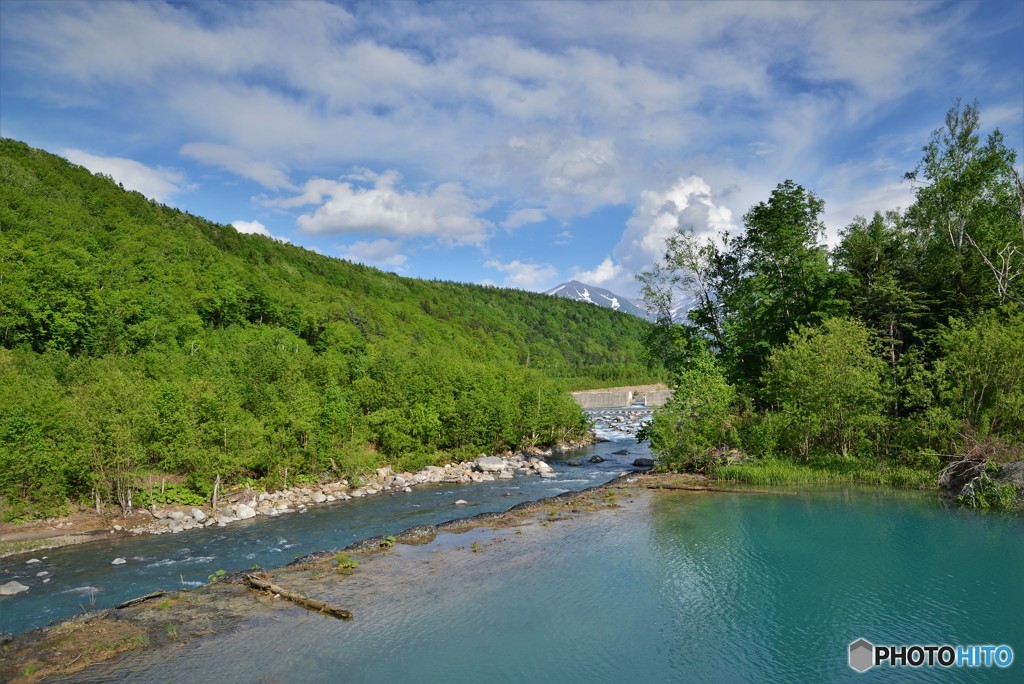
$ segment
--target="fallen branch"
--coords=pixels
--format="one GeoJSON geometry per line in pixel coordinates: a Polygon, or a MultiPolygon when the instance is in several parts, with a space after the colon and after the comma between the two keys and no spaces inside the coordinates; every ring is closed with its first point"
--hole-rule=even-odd
{"type": "Polygon", "coordinates": [[[324,602],[283,588],[270,582],[251,575],[246,575],[243,580],[251,587],[259,590],[266,591],[309,609],[341,619],[349,619],[353,617],[351,612],[324,602]]]}
{"type": "Polygon", "coordinates": [[[116,606],[116,609],[122,609],[137,605],[150,600],[164,596],[166,592],[162,590],[131,599],[116,606]]]}

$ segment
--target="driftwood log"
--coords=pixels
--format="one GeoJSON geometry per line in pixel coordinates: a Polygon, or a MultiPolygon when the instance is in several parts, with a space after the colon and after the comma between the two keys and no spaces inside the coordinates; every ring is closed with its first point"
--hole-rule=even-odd
{"type": "Polygon", "coordinates": [[[138,597],[137,597],[116,605],[116,609],[122,609],[137,605],[145,602],[154,599],[164,596],[167,592],[160,590],[138,597]]]}
{"type": "Polygon", "coordinates": [[[351,612],[322,601],[291,591],[260,578],[250,575],[245,575],[244,580],[250,587],[260,590],[270,592],[305,608],[341,619],[349,619],[353,617],[351,612]]]}

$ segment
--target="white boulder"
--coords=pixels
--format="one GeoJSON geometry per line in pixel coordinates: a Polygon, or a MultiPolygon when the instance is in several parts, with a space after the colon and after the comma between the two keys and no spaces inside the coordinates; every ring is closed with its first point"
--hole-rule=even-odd
{"type": "Polygon", "coordinates": [[[16,581],[11,581],[0,586],[0,596],[5,596],[14,595],[29,590],[29,587],[22,584],[16,581]]]}
{"type": "Polygon", "coordinates": [[[242,520],[252,518],[256,516],[256,511],[251,507],[245,504],[237,504],[236,510],[236,514],[237,518],[242,520]]]}

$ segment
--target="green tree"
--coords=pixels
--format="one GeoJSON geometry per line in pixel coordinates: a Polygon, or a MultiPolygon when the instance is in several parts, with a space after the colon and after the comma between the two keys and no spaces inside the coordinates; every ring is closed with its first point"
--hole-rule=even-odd
{"type": "Polygon", "coordinates": [[[692,472],[706,472],[713,468],[714,460],[709,452],[716,447],[728,445],[735,441],[735,419],[734,415],[737,393],[728,382],[709,351],[705,348],[695,350],[688,365],[676,371],[673,384],[674,394],[670,401],[660,410],[656,412],[651,423],[645,430],[643,436],[650,439],[652,448],[659,454],[662,465],[670,469],[692,472]]]}
{"type": "Polygon", "coordinates": [[[1015,312],[1007,318],[996,312],[990,312],[970,325],[959,319],[950,320],[950,326],[939,335],[940,355],[936,370],[940,382],[942,402],[958,420],[966,421],[983,435],[1001,435],[1024,442],[1024,315],[1015,312]]]}
{"type": "Polygon", "coordinates": [[[928,246],[932,289],[936,292],[937,320],[940,324],[950,316],[965,311],[975,312],[994,303],[1011,301],[1024,307],[1024,296],[1018,280],[1024,258],[1024,187],[1015,169],[1016,152],[1006,146],[998,128],[989,135],[983,146],[980,141],[980,113],[977,102],[964,106],[958,101],[946,114],[945,126],[934,131],[918,166],[905,177],[915,185],[916,202],[909,212],[911,220],[928,246]]]}
{"type": "MultiPolygon", "coordinates": [[[[838,296],[840,281],[830,267],[820,216],[825,207],[822,199],[789,179],[776,187],[768,201],[756,204],[744,217],[746,231],[740,236],[719,235],[720,247],[710,240],[701,245],[689,230],[681,228],[669,239],[664,260],[639,276],[649,305],[665,310],[681,291],[696,301],[686,324],[697,332],[682,338],[701,337],[709,343],[731,382],[753,393],[772,349],[785,343],[788,334],[798,326],[819,323],[827,317],[846,313],[847,303],[838,296]]],[[[652,352],[666,354],[671,366],[688,356],[685,351],[680,355],[679,336],[663,331],[647,338],[660,347],[652,352]]],[[[662,328],[672,326],[670,319],[662,317],[662,328]]]]}
{"type": "Polygon", "coordinates": [[[885,349],[885,354],[891,366],[895,366],[907,343],[919,342],[918,323],[926,309],[921,284],[920,252],[915,245],[912,232],[906,227],[904,219],[898,212],[890,211],[884,215],[876,212],[871,221],[858,217],[841,234],[841,241],[834,253],[836,265],[849,278],[843,290],[851,305],[851,312],[874,332],[885,349]]]}
{"type": "Polygon", "coordinates": [[[877,342],[873,333],[857,320],[829,319],[819,326],[800,328],[791,334],[789,343],[773,351],[765,378],[768,392],[774,404],[789,420],[791,427],[788,444],[805,459],[815,450],[847,456],[867,452],[872,448],[872,439],[883,426],[885,364],[876,354],[877,342]]]}

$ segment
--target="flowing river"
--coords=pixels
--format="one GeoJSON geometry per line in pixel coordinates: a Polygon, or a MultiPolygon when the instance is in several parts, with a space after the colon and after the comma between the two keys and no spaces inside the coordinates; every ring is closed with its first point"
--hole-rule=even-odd
{"type": "Polygon", "coordinates": [[[516,504],[601,484],[632,467],[633,459],[651,455],[646,444],[637,445],[627,421],[615,422],[616,412],[607,412],[610,420],[600,422],[597,434],[608,441],[547,459],[557,476],[547,479],[531,476],[473,484],[419,485],[410,493],[393,493],[310,507],[306,513],[236,522],[225,528],[209,528],[168,535],[120,538],[0,558],[0,584],[15,580],[30,587],[29,592],[0,598],[0,630],[19,634],[86,611],[106,608],[158,589],[171,590],[196,587],[209,581],[209,576],[218,570],[233,571],[257,566],[275,568],[314,551],[341,548],[366,537],[396,533],[415,525],[434,524],[455,518],[504,510],[516,504]],[[572,459],[583,459],[584,465],[575,468],[565,463],[572,459]],[[587,462],[595,454],[606,460],[598,465],[587,462]],[[120,557],[128,562],[114,567],[110,562],[120,557]],[[459,498],[469,503],[455,506],[459,498]],[[613,453],[625,449],[630,455],[613,453]]]}

